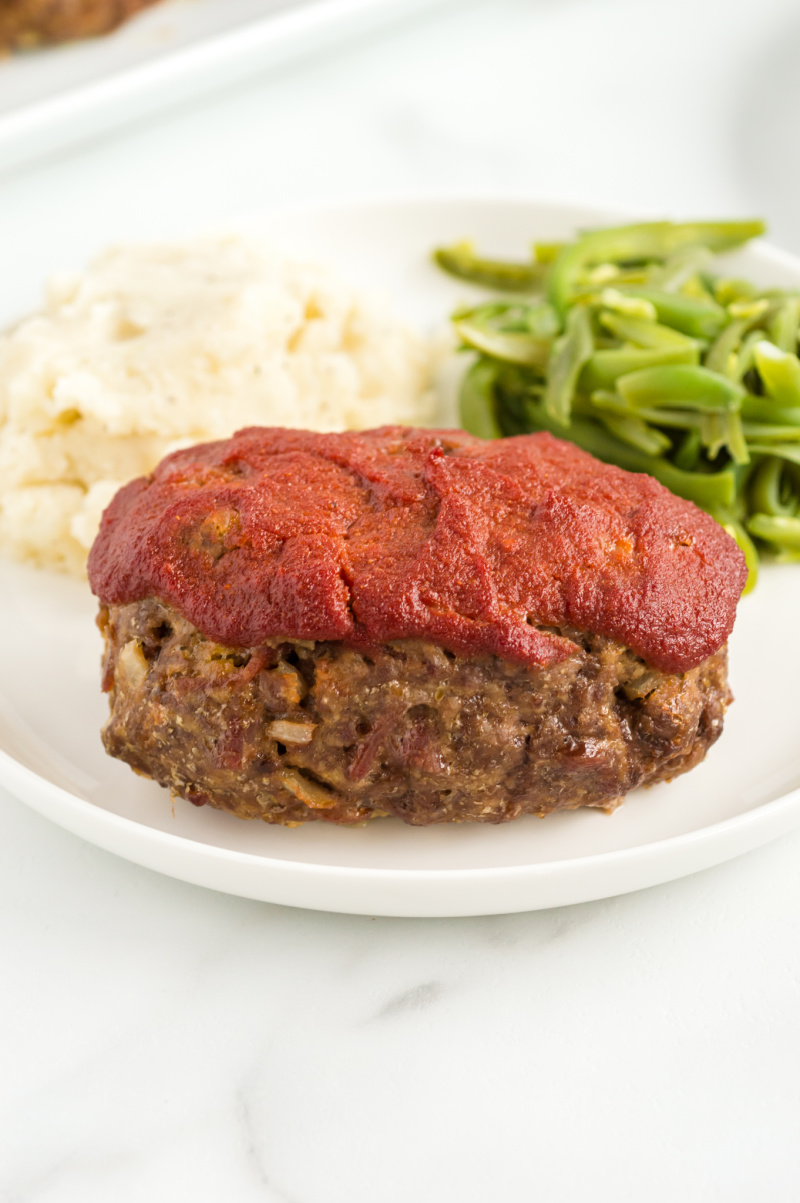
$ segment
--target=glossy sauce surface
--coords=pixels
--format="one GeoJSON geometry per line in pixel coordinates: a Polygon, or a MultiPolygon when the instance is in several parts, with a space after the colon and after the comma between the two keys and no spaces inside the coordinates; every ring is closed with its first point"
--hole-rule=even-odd
{"type": "Polygon", "coordinates": [[[463,432],[389,427],[360,433],[324,434],[275,428],[248,428],[226,441],[189,448],[165,458],[151,477],[135,480],[119,491],[104,515],[89,561],[90,583],[101,601],[115,605],[154,596],[174,606],[207,637],[232,646],[251,647],[275,635],[312,640],[341,640],[361,648],[403,638],[425,638],[461,654],[487,652],[531,666],[551,665],[575,652],[572,642],[540,627],[572,626],[620,640],[656,668],[679,673],[697,665],[727,641],[746,574],[743,556],[732,539],[713,519],[648,476],[623,472],[545,433],[485,442],[463,432]]]}

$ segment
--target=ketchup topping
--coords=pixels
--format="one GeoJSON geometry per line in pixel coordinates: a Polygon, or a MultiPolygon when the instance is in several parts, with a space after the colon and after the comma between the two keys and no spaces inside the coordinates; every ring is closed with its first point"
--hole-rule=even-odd
{"type": "Polygon", "coordinates": [[[135,480],[120,490],[106,511],[88,561],[91,587],[104,604],[124,604],[153,596],[174,607],[212,641],[249,648],[271,637],[341,641],[362,649],[395,639],[421,638],[463,654],[490,653],[531,666],[551,665],[574,653],[575,645],[549,628],[567,625],[620,640],[651,665],[668,672],[686,672],[714,652],[728,639],[747,574],[743,554],[721,526],[691,503],[672,495],[652,477],[619,470],[544,432],[487,442],[463,432],[388,427],[357,433],[324,434],[277,428],[246,428],[227,441],[201,445],[169,455],[150,477],[135,480]]]}

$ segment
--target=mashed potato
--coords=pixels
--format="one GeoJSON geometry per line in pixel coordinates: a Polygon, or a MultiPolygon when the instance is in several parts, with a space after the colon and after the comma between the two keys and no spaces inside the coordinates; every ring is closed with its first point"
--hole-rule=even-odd
{"type": "Polygon", "coordinates": [[[436,420],[431,382],[431,348],[319,266],[281,261],[259,243],[231,238],[164,246],[126,247],[108,250],[79,279],[52,282],[45,309],[0,338],[0,552],[50,567],[81,574],[104,507],[122,483],[151,470],[164,453],[195,442],[223,438],[245,425],[285,425],[322,431],[371,427],[391,422],[428,426],[436,420]]]}

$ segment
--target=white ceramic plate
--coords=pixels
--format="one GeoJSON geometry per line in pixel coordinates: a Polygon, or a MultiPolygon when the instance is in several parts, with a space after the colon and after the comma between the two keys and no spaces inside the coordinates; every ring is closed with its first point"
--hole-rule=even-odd
{"type": "MultiPolygon", "coordinates": [[[[0,691],[0,780],[12,793],[64,827],[128,859],[185,880],[242,896],[305,907],[366,914],[429,916],[488,914],[555,906],[631,891],[694,872],[750,849],[800,824],[800,747],[796,715],[796,682],[800,677],[800,647],[796,617],[800,609],[800,567],[786,566],[766,570],[755,594],[743,600],[730,648],[730,676],[736,697],[723,736],[700,767],[672,784],[634,793],[613,816],[586,811],[520,821],[499,827],[464,826],[413,829],[391,819],[352,831],[317,823],[293,831],[249,822],[178,801],[173,809],[165,792],[104,755],[98,733],[107,709],[98,684],[100,640],[93,624],[95,605],[85,584],[0,561],[0,629],[6,630],[0,691]]],[[[470,235],[496,252],[520,253],[534,237],[551,240],[604,218],[599,213],[517,200],[429,200],[340,207],[238,222],[236,228],[263,228],[290,249],[328,258],[355,280],[388,292],[408,319],[431,328],[467,290],[438,275],[426,258],[432,245],[470,235]]],[[[800,285],[800,261],[761,245],[738,256],[735,266],[766,282],[800,285]]]]}

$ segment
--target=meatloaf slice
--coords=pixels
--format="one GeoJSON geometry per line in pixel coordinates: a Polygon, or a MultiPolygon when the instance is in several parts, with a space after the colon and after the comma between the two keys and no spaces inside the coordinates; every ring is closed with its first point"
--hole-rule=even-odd
{"type": "Polygon", "coordinates": [[[101,607],[99,623],[106,639],[104,686],[110,693],[111,713],[102,735],[107,752],[197,805],[208,804],[241,817],[288,825],[315,820],[347,825],[389,814],[415,825],[462,821],[497,822],[583,806],[613,809],[634,786],[672,778],[694,766],[720,734],[728,695],[725,646],[688,671],[672,673],[653,668],[617,640],[564,627],[555,632],[571,642],[570,655],[554,664],[533,667],[485,653],[459,654],[428,641],[401,638],[367,650],[338,642],[274,637],[248,648],[225,646],[207,637],[169,605],[149,597],[143,601],[101,607]]]}

